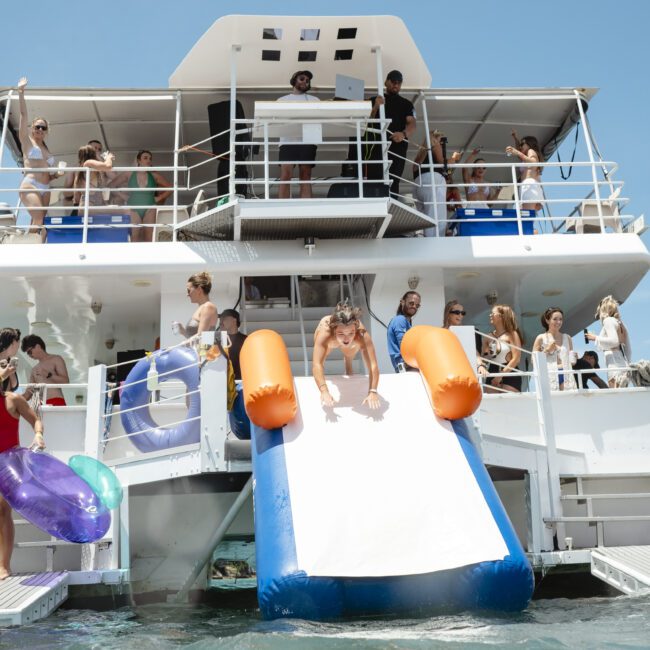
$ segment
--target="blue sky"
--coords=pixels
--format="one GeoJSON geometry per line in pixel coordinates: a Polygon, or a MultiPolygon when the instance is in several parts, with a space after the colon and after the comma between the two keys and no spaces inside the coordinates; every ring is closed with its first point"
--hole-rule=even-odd
{"type": "MultiPolygon", "coordinates": [[[[433,75],[433,87],[512,86],[591,86],[600,88],[588,114],[604,158],[620,163],[618,178],[625,181],[624,195],[632,199],[628,212],[636,214],[647,212],[650,223],[650,185],[644,159],[650,138],[650,88],[648,82],[650,3],[639,0],[572,0],[525,3],[520,0],[434,2],[403,0],[399,2],[338,0],[303,2],[289,0],[279,3],[257,1],[238,3],[209,0],[118,0],[96,3],[72,0],[57,3],[33,0],[28,3],[3,3],[2,49],[7,53],[0,67],[0,85],[14,85],[20,76],[27,75],[32,86],[166,86],[169,75],[198,38],[219,17],[228,13],[310,15],[393,14],[404,19],[433,75]]],[[[650,275],[646,277],[623,307],[623,316],[631,332],[635,358],[650,358],[650,334],[647,325],[650,308],[650,275]]],[[[646,245],[650,243],[650,232],[643,237],[646,245]]]]}

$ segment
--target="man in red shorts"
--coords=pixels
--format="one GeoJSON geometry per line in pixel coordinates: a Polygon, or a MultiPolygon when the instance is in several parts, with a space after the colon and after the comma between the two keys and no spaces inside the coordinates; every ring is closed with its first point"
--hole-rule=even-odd
{"type": "MultiPolygon", "coordinates": [[[[36,360],[37,364],[33,367],[29,381],[35,384],[69,384],[69,379],[66,364],[61,356],[47,353],[45,342],[39,336],[32,334],[22,338],[21,348],[23,352],[32,359],[36,360]]],[[[53,406],[67,406],[61,388],[52,388],[47,390],[46,404],[53,406]]],[[[31,398],[32,391],[29,387],[25,392],[25,399],[31,398]]]]}

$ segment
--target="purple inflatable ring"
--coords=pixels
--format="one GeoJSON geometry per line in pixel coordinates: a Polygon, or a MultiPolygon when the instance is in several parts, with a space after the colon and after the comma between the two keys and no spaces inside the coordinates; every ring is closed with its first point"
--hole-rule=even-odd
{"type": "Polygon", "coordinates": [[[31,523],[59,539],[77,543],[89,543],[102,538],[110,527],[111,519],[110,511],[101,502],[90,486],[66,464],[51,455],[16,446],[0,453],[0,493],[14,510],[31,523]]]}

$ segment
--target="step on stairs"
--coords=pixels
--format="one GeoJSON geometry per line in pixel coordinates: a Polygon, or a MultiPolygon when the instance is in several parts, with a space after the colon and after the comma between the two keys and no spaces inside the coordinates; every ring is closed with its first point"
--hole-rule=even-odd
{"type": "Polygon", "coordinates": [[[546,519],[546,523],[563,524],[566,528],[567,541],[580,532],[584,538],[585,525],[596,529],[595,546],[591,551],[591,574],[627,595],[646,595],[650,586],[650,545],[640,544],[634,540],[640,539],[645,541],[650,520],[650,475],[591,475],[561,476],[561,500],[563,513],[560,517],[546,519]],[[609,537],[624,541],[619,546],[616,542],[608,547],[605,531],[606,526],[617,525],[617,530],[609,530],[609,537]]]}
{"type": "MultiPolygon", "coordinates": [[[[254,308],[250,307],[245,310],[246,330],[248,334],[261,329],[270,329],[279,333],[282,337],[288,350],[292,372],[296,376],[305,376],[304,355],[298,307],[292,312],[291,307],[273,308],[254,308]]],[[[331,313],[331,309],[327,307],[306,307],[302,309],[308,363],[307,376],[311,375],[312,369],[313,340],[314,332],[320,321],[323,317],[331,313]]],[[[345,367],[342,353],[338,350],[333,350],[325,361],[325,375],[340,375],[345,374],[345,367]]],[[[362,359],[358,358],[353,363],[353,369],[354,373],[365,372],[362,359]]]]}

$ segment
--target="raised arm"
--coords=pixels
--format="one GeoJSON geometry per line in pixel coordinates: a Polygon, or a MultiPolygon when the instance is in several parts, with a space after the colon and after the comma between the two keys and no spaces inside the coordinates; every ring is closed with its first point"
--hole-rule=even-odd
{"type": "Polygon", "coordinates": [[[329,407],[334,406],[334,400],[329,392],[325,379],[324,370],[324,363],[328,353],[327,343],[329,338],[329,332],[325,331],[317,331],[314,342],[312,361],[312,374],[320,392],[321,405],[329,407]]]}
{"type": "MultiPolygon", "coordinates": [[[[29,134],[29,122],[26,101],[24,95],[24,91],[27,84],[27,77],[22,77],[19,81],[17,86],[19,101],[20,116],[19,125],[19,136],[23,149],[28,148],[30,143],[29,134]]],[[[25,150],[22,154],[26,155],[25,150]]]]}
{"type": "Polygon", "coordinates": [[[115,156],[112,152],[108,152],[104,161],[90,159],[84,162],[83,166],[91,169],[94,171],[102,172],[111,171],[113,166],[113,163],[115,156]]]}
{"type": "MultiPolygon", "coordinates": [[[[472,172],[472,168],[463,168],[462,170],[463,184],[469,184],[471,180],[472,172]]],[[[480,151],[480,148],[474,148],[470,153],[467,158],[466,163],[471,165],[477,157],[480,151]]],[[[466,186],[465,190],[466,194],[468,189],[466,186]]]]}

